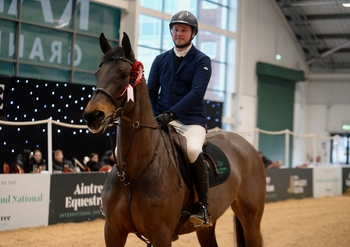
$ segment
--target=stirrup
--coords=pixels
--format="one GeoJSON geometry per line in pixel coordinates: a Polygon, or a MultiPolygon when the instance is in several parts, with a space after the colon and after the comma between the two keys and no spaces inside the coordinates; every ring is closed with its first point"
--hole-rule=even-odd
{"type": "Polygon", "coordinates": [[[201,212],[203,217],[199,216],[201,215],[192,214],[189,219],[193,227],[208,227],[212,226],[212,219],[210,214],[207,208],[200,202],[199,203],[201,212]]]}

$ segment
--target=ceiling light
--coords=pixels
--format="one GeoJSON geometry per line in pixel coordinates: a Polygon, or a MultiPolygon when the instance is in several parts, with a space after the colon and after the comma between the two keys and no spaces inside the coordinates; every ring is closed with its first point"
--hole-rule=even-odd
{"type": "Polygon", "coordinates": [[[343,3],[343,5],[342,3],[343,7],[350,7],[350,3],[343,3]]]}
{"type": "Polygon", "coordinates": [[[342,126],[342,130],[350,130],[350,124],[343,124],[342,126]]]}

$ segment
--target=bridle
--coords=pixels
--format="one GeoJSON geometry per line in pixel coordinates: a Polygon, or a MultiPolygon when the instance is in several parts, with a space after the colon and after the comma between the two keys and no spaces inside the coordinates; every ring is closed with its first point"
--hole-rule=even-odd
{"type": "MultiPolygon", "coordinates": [[[[94,94],[95,93],[101,92],[102,93],[110,99],[115,106],[117,110],[116,109],[116,113],[120,107],[118,107],[118,103],[117,98],[118,100],[123,96],[124,96],[128,86],[131,85],[134,87],[140,82],[136,83],[135,84],[135,80],[132,75],[129,82],[129,83],[124,89],[122,93],[116,98],[109,92],[103,88],[98,88],[98,87],[94,90],[94,94]]],[[[142,69],[143,70],[143,66],[141,62],[136,61],[134,64],[131,60],[121,57],[113,57],[108,60],[113,61],[120,60],[128,63],[133,67],[133,71],[134,70],[135,63],[141,63],[140,64],[141,67],[142,65],[142,69]]],[[[100,67],[102,66],[104,62],[103,62],[98,66],[100,67]]],[[[142,78],[143,77],[143,72],[142,70],[142,78]]]]}
{"type": "MultiPolygon", "coordinates": [[[[128,90],[131,90],[133,95],[133,88],[139,84],[144,79],[143,74],[143,64],[138,61],[133,62],[127,58],[119,57],[114,57],[109,60],[114,61],[120,60],[129,63],[133,68],[131,73],[131,77],[129,82],[124,88],[123,92],[119,96],[115,97],[108,91],[103,88],[99,88],[97,87],[94,91],[94,93],[100,93],[104,94],[108,98],[109,98],[116,108],[116,109],[113,115],[113,120],[116,121],[120,117],[129,123],[133,127],[133,131],[130,139],[126,155],[123,159],[123,161],[120,167],[116,163],[117,170],[117,174],[120,180],[125,182],[125,185],[134,185],[143,175],[147,169],[154,161],[158,153],[158,149],[160,141],[158,135],[157,142],[153,156],[150,161],[142,172],[136,180],[131,183],[126,177],[124,170],[127,163],[129,154],[131,150],[131,146],[136,130],[140,127],[145,127],[153,129],[159,129],[160,131],[160,126],[155,124],[154,125],[144,124],[136,120],[129,118],[124,115],[124,110],[129,101],[128,98],[123,107],[119,107],[118,101],[125,95],[128,90]],[[121,116],[117,117],[117,111],[121,111],[121,116]]],[[[111,148],[112,148],[115,161],[117,161],[115,153],[113,147],[112,139],[112,135],[110,135],[111,148]]],[[[103,61],[99,66],[100,68],[103,64],[103,61]]]]}

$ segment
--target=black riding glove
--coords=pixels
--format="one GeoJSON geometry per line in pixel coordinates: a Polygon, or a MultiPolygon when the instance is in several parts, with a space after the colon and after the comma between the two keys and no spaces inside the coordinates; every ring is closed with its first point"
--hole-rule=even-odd
{"type": "Polygon", "coordinates": [[[156,119],[157,123],[160,125],[163,130],[167,131],[167,127],[168,123],[174,120],[175,119],[175,115],[171,112],[169,111],[167,111],[157,116],[156,119]]]}

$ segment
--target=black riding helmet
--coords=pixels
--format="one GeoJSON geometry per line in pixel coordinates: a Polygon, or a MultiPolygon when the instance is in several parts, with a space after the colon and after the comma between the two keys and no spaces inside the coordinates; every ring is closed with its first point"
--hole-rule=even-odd
{"type": "Polygon", "coordinates": [[[175,46],[179,48],[183,48],[189,45],[193,38],[198,32],[198,23],[197,19],[191,12],[187,11],[181,11],[175,14],[174,14],[169,24],[169,28],[171,33],[172,33],[172,29],[173,25],[178,24],[185,24],[191,27],[192,31],[193,34],[194,32],[194,36],[191,35],[191,39],[190,39],[189,43],[181,46],[177,46],[175,43],[175,46]]]}
{"type": "Polygon", "coordinates": [[[169,24],[169,28],[172,29],[173,25],[176,24],[186,24],[190,26],[195,34],[196,35],[198,31],[198,23],[196,18],[191,12],[185,11],[181,11],[175,14],[174,14],[169,24]]]}

